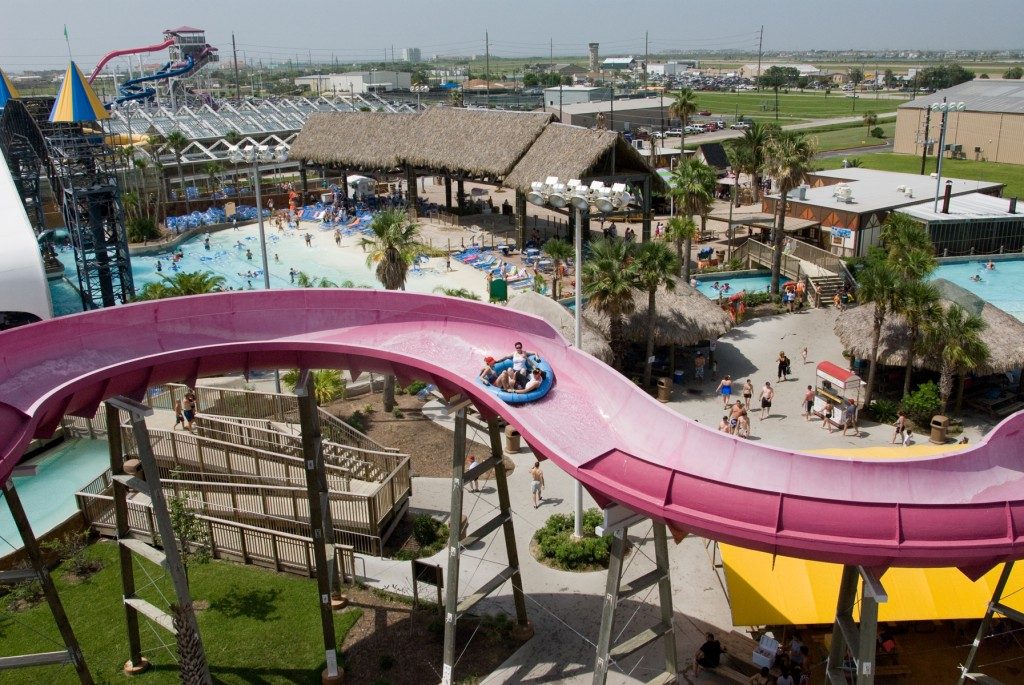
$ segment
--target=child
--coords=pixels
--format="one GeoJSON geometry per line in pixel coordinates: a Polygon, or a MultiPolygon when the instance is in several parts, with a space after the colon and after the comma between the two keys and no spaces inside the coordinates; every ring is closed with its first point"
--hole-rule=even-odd
{"type": "Polygon", "coordinates": [[[911,446],[913,443],[911,430],[907,429],[904,434],[903,441],[903,446],[911,446]]]}
{"type": "Polygon", "coordinates": [[[176,400],[174,404],[173,410],[174,410],[176,420],[172,430],[177,430],[178,425],[180,424],[184,430],[185,424],[183,413],[182,404],[180,400],[176,400]]]}

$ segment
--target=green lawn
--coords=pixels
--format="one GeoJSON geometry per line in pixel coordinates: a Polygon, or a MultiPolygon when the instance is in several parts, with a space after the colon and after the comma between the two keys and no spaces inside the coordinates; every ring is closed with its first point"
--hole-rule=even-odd
{"type": "MultiPolygon", "coordinates": [[[[827,98],[823,92],[792,93],[779,95],[779,122],[783,124],[797,123],[803,120],[856,116],[860,116],[864,111],[873,111],[877,113],[894,111],[903,100],[897,99],[878,99],[862,94],[856,101],[856,110],[854,110],[854,99],[846,97],[842,91],[833,91],[827,98]]],[[[761,121],[775,120],[773,91],[733,93],[715,92],[696,92],[698,110],[710,110],[715,115],[741,115],[761,121]]]]}
{"type": "MultiPolygon", "coordinates": [[[[869,137],[867,126],[859,125],[857,126],[819,132],[811,130],[804,133],[809,137],[817,140],[817,148],[819,152],[839,150],[858,147],[883,144],[885,140],[869,137]]],[[[895,129],[895,121],[887,121],[876,125],[883,129],[886,139],[892,139],[895,129]]]]}
{"type": "MultiPolygon", "coordinates": [[[[236,564],[216,561],[190,569],[193,597],[209,601],[209,608],[198,614],[200,628],[214,680],[224,683],[319,683],[324,661],[316,585],[313,580],[287,576],[236,564]]],[[[104,568],[84,582],[70,586],[58,570],[56,574],[58,589],[94,679],[99,683],[128,682],[120,670],[128,657],[127,639],[116,548],[112,542],[92,544],[86,553],[104,562],[104,568]]],[[[22,612],[12,612],[5,605],[0,617],[0,654],[9,655],[64,648],[45,602],[22,612]]],[[[173,636],[141,619],[141,631],[144,654],[153,664],[152,669],[130,680],[141,685],[179,683],[176,665],[164,642],[173,650],[173,636]]],[[[78,683],[73,667],[46,666],[4,672],[2,683],[78,683]]],[[[167,603],[159,597],[173,598],[169,582],[149,583],[143,569],[161,580],[166,577],[155,567],[136,560],[136,582],[141,596],[162,607],[167,603]]],[[[335,616],[339,645],[362,614],[362,609],[351,609],[335,616]]]]}
{"type": "MultiPolygon", "coordinates": [[[[977,161],[944,159],[943,164],[943,175],[948,177],[996,182],[1007,184],[1002,194],[1007,197],[1024,196],[1024,165],[1018,165],[977,161]]],[[[888,153],[874,153],[856,156],[861,160],[863,167],[881,170],[911,173],[919,173],[921,158],[915,155],[888,153]]],[[[842,159],[837,157],[819,160],[815,163],[821,168],[830,169],[841,167],[842,159]]],[[[929,157],[925,173],[935,172],[936,162],[935,157],[929,157]]]]}

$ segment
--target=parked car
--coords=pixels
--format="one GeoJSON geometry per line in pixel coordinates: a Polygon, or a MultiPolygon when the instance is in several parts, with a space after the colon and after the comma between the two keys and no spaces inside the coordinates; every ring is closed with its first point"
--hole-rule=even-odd
{"type": "Polygon", "coordinates": [[[726,122],[723,120],[716,120],[714,123],[716,126],[718,130],[722,130],[726,128],[726,122]]]}
{"type": "Polygon", "coordinates": [[[717,124],[713,122],[702,124],[704,132],[713,132],[718,130],[717,124]]]}
{"type": "Polygon", "coordinates": [[[704,133],[704,127],[699,124],[691,124],[686,127],[686,132],[691,134],[698,133],[704,133]]]}
{"type": "Polygon", "coordinates": [[[678,128],[671,128],[665,131],[665,137],[680,137],[682,134],[682,130],[678,128]]]}
{"type": "Polygon", "coordinates": [[[701,116],[711,116],[711,111],[700,111],[698,114],[701,116]]]}
{"type": "Polygon", "coordinates": [[[730,129],[737,130],[746,130],[750,128],[750,124],[746,122],[736,122],[730,126],[730,129]]]}

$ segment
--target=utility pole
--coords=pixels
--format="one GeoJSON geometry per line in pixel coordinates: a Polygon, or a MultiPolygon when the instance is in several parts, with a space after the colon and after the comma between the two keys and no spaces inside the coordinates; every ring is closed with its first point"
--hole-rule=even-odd
{"type": "Polygon", "coordinates": [[[930,113],[931,111],[930,107],[925,107],[926,116],[924,129],[924,133],[922,147],[922,154],[920,174],[925,175],[926,163],[928,150],[930,129],[930,113]]]}
{"type": "Polygon", "coordinates": [[[486,105],[489,110],[490,107],[490,83],[489,60],[489,32],[485,30],[485,77],[486,99],[486,105]]]}
{"type": "Polygon", "coordinates": [[[235,94],[236,102],[240,102],[240,94],[239,73],[237,57],[237,53],[234,33],[232,33],[232,47],[235,83],[235,94]]]}
{"type": "Polygon", "coordinates": [[[760,83],[761,69],[763,53],[763,25],[761,25],[759,35],[758,63],[757,70],[757,79],[755,84],[759,90],[760,88],[760,83]]]}
{"type": "Polygon", "coordinates": [[[553,66],[553,38],[549,38],[549,61],[553,66]]]}
{"type": "Polygon", "coordinates": [[[648,73],[649,51],[649,32],[645,30],[645,52],[643,74],[643,83],[645,90],[648,84],[648,73]]]}

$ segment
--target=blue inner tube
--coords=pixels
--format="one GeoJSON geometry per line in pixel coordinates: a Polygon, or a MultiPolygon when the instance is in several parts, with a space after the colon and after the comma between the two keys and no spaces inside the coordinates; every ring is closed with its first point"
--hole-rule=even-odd
{"type": "MultiPolygon", "coordinates": [[[[522,404],[538,400],[546,395],[554,384],[554,376],[551,366],[546,361],[534,356],[530,358],[531,363],[545,372],[545,378],[537,389],[525,394],[513,393],[501,390],[492,385],[485,385],[481,379],[477,376],[476,383],[509,404],[522,404]]],[[[504,360],[496,363],[493,367],[496,372],[500,373],[512,365],[512,360],[504,360]]]]}

